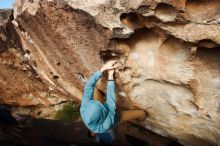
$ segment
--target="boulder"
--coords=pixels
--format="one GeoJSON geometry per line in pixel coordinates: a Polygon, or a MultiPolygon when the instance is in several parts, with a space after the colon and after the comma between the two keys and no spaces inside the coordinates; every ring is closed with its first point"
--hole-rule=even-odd
{"type": "MultiPolygon", "coordinates": [[[[58,0],[16,0],[14,7],[14,26],[19,37],[22,50],[28,53],[28,63],[45,84],[56,91],[74,99],[81,99],[83,90],[84,82],[94,72],[99,69],[104,62],[110,59],[115,58],[120,59],[122,66],[116,73],[117,93],[117,97],[121,100],[120,105],[128,109],[138,108],[146,110],[149,114],[145,121],[139,123],[142,127],[164,136],[176,139],[185,145],[191,145],[208,146],[220,144],[220,117],[219,113],[220,105],[220,61],[219,57],[220,53],[220,29],[219,0],[138,0],[134,1],[118,0],[106,1],[108,0],[68,0],[64,1],[58,0]]],[[[105,92],[105,86],[99,82],[98,87],[105,92]]],[[[104,76],[101,82],[106,83],[106,79],[104,76]]],[[[44,87],[39,85],[41,83],[33,82],[37,86],[44,87]]],[[[25,99],[30,96],[24,96],[25,99]]]]}

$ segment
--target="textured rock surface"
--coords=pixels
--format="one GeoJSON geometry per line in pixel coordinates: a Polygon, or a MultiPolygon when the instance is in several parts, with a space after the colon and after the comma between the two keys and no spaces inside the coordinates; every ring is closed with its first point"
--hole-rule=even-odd
{"type": "Polygon", "coordinates": [[[11,35],[10,37],[10,33],[8,29],[8,28],[12,27],[9,22],[12,16],[12,10],[0,10],[0,43],[1,49],[0,47],[0,52],[2,52],[8,48],[13,46],[14,45],[15,45],[16,38],[15,40],[11,35]]]}
{"type": "Polygon", "coordinates": [[[186,143],[198,143],[199,139],[208,139],[212,141],[218,140],[217,136],[219,132],[218,126],[219,120],[219,90],[220,82],[219,78],[220,74],[219,69],[219,48],[214,48],[210,49],[206,48],[198,48],[196,54],[193,54],[187,44],[177,39],[170,37],[164,41],[157,35],[148,29],[140,32],[135,33],[133,37],[128,41],[128,45],[131,49],[131,53],[129,54],[126,62],[129,72],[130,78],[126,82],[127,77],[123,73],[119,76],[122,80],[126,81],[124,86],[127,96],[140,107],[147,110],[150,114],[150,117],[146,119],[146,127],[163,135],[169,135],[181,139],[186,137],[186,143]],[[192,137],[187,137],[187,135],[191,135],[192,137]]]}
{"type": "MultiPolygon", "coordinates": [[[[46,86],[61,94],[72,97],[72,99],[81,98],[83,87],[83,77],[88,78],[93,72],[99,68],[103,60],[110,58],[119,58],[123,63],[123,67],[117,72],[118,97],[123,100],[126,108],[132,108],[137,107],[145,110],[149,112],[149,117],[141,125],[145,128],[149,129],[161,135],[178,139],[182,143],[186,145],[197,145],[202,146],[219,145],[220,141],[220,117],[219,113],[220,105],[220,51],[219,47],[220,41],[220,25],[219,0],[138,0],[134,1],[122,0],[70,0],[66,1],[52,0],[35,0],[31,1],[27,0],[16,0],[14,11],[16,29],[20,39],[20,43],[24,52],[28,52],[28,65],[42,78],[44,82],[35,81],[31,79],[32,84],[28,88],[27,93],[31,93],[32,86],[39,95],[48,93],[46,86]]],[[[25,83],[21,82],[22,85],[29,82],[30,78],[26,77],[21,78],[20,74],[16,74],[18,79],[22,78],[25,83]]],[[[15,102],[19,98],[27,100],[29,96],[14,96],[15,102]]],[[[5,96],[9,96],[5,87],[0,93],[5,96]]],[[[9,74],[4,74],[4,70],[9,69],[4,65],[3,76],[11,78],[9,74]]],[[[37,96],[44,100],[49,99],[44,96],[37,96]]],[[[12,85],[14,89],[21,88],[17,85],[12,85]]],[[[4,57],[2,63],[9,58],[4,57]]],[[[9,50],[3,53],[9,53],[9,50]]],[[[104,90],[103,86],[99,87],[104,90]]]]}
{"type": "MultiPolygon", "coordinates": [[[[19,34],[22,38],[23,45],[25,50],[29,50],[32,58],[37,64],[37,72],[47,80],[54,88],[58,88],[62,91],[66,93],[67,92],[76,97],[81,99],[82,83],[77,76],[84,72],[86,77],[90,74],[100,66],[101,60],[99,56],[99,51],[103,50],[106,48],[109,41],[110,31],[106,29],[95,23],[95,19],[85,12],[78,10],[73,9],[66,5],[62,4],[62,2],[57,3],[50,3],[43,1],[35,15],[30,14],[27,10],[21,15],[18,16],[16,20],[25,32],[19,34]]],[[[36,5],[36,3],[31,3],[30,1],[30,5],[36,5]]]]}
{"type": "MultiPolygon", "coordinates": [[[[19,36],[16,31],[12,23],[13,17],[12,10],[0,10],[0,36],[1,34],[0,43],[0,87],[0,103],[12,106],[22,108],[20,109],[31,107],[32,114],[33,116],[44,117],[44,118],[48,117],[48,113],[55,113],[57,106],[64,102],[68,101],[67,95],[54,88],[45,82],[43,82],[40,76],[36,72],[33,68],[28,61],[30,58],[29,52],[22,50],[22,48],[19,36]],[[37,114],[39,108],[32,108],[35,106],[39,106],[44,109],[50,108],[48,112],[45,109],[44,113],[46,114],[37,114]]],[[[15,107],[16,112],[21,111],[15,107]]],[[[23,115],[23,111],[18,113],[23,115]]]]}

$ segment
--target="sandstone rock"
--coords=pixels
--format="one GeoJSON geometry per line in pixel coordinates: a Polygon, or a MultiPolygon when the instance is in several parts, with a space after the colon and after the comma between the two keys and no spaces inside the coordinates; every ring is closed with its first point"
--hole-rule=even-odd
{"type": "Polygon", "coordinates": [[[28,52],[25,52],[25,50],[22,50],[22,46],[18,35],[12,22],[13,18],[12,10],[0,10],[0,30],[1,35],[0,44],[0,103],[9,105],[14,106],[49,106],[61,103],[68,100],[66,95],[57,90],[49,91],[49,84],[43,82],[41,78],[37,75],[35,71],[28,61],[30,61],[30,56],[28,60],[28,52]]]}
{"type": "Polygon", "coordinates": [[[220,1],[216,0],[204,0],[206,1],[200,0],[188,0],[186,3],[186,12],[189,19],[195,22],[200,23],[212,23],[218,21],[220,17],[220,11],[219,13],[220,5],[220,1]]]}
{"type": "MultiPolygon", "coordinates": [[[[146,127],[165,136],[177,137],[187,144],[192,144],[198,143],[197,139],[188,141],[184,139],[183,133],[187,133],[190,135],[197,135],[199,140],[208,138],[211,141],[215,141],[217,133],[219,133],[217,124],[219,120],[218,105],[216,102],[219,96],[219,77],[220,73],[218,70],[219,62],[218,58],[219,52],[218,48],[212,48],[212,50],[205,48],[199,48],[196,55],[191,54],[190,46],[177,39],[169,38],[166,41],[162,42],[160,37],[149,30],[144,30],[144,32],[136,32],[133,37],[127,42],[133,42],[130,46],[132,51],[127,58],[127,62],[135,62],[135,64],[129,64],[129,68],[131,68],[131,80],[123,86],[128,90],[126,91],[128,97],[142,108],[147,110],[151,116],[146,119],[146,127]],[[132,77],[132,73],[139,73],[139,77],[132,77]],[[209,72],[205,72],[206,68],[209,68],[209,72]],[[170,129],[168,125],[172,126],[170,129]],[[210,86],[212,90],[210,92],[210,86]],[[207,58],[212,58],[211,60],[207,58]],[[199,135],[197,132],[199,130],[199,135]]],[[[126,76],[122,73],[120,74],[120,78],[125,81],[128,77],[125,71],[126,76]]],[[[207,143],[201,142],[200,145],[208,145],[207,143]]]]}
{"type": "Polygon", "coordinates": [[[15,43],[16,39],[15,37],[17,36],[14,36],[14,38],[10,36],[10,32],[7,29],[11,27],[12,27],[11,24],[10,20],[12,15],[12,10],[8,9],[4,9],[6,10],[0,10],[0,47],[1,45],[0,50],[0,52],[2,52],[8,48],[8,47],[12,47],[15,43]]]}
{"type": "MultiPolygon", "coordinates": [[[[22,75],[24,81],[19,81],[22,85],[22,91],[27,88],[29,95],[33,94],[32,90],[37,88],[37,95],[42,101],[38,100],[35,105],[42,104],[47,105],[47,96],[49,86],[58,93],[80,99],[83,91],[83,81],[79,74],[87,78],[96,70],[101,66],[102,62],[112,58],[118,58],[123,61],[123,66],[117,73],[118,96],[125,96],[128,98],[123,98],[123,104],[126,104],[127,108],[134,108],[136,107],[147,110],[150,116],[144,122],[138,124],[161,135],[177,139],[182,143],[186,145],[197,145],[201,146],[220,145],[219,111],[220,103],[220,73],[219,69],[220,65],[219,54],[220,35],[219,22],[219,0],[213,0],[141,0],[133,1],[121,0],[117,1],[77,0],[70,0],[66,1],[56,0],[38,0],[28,1],[16,0],[14,11],[15,20],[18,25],[16,29],[21,41],[22,49],[27,53],[28,63],[44,81],[43,83],[35,81],[31,86],[28,86],[29,79],[26,75],[22,75]]],[[[5,78],[13,76],[2,71],[5,78]]],[[[21,98],[29,101],[27,94],[21,98]]],[[[11,89],[17,89],[18,85],[11,87],[11,89]]],[[[6,96],[11,95],[6,92],[3,93],[6,96]]],[[[20,79],[22,72],[16,78],[20,79]]],[[[104,91],[104,86],[98,85],[104,91]]],[[[19,98],[10,103],[16,102],[19,98]]],[[[55,100],[50,103],[57,103],[55,100]]],[[[107,82],[103,78],[102,82],[107,82]]],[[[8,87],[4,81],[5,87],[8,87]]],[[[1,91],[6,91],[6,88],[1,91]]]]}
{"type": "Polygon", "coordinates": [[[220,43],[220,39],[219,34],[220,34],[219,30],[220,26],[218,25],[204,25],[193,23],[189,23],[191,24],[181,25],[177,25],[173,27],[174,26],[162,26],[161,28],[168,31],[173,35],[186,41],[192,42],[196,42],[207,39],[211,40],[217,43],[220,43]]]}
{"type": "Polygon", "coordinates": [[[77,98],[81,98],[82,82],[75,76],[79,73],[86,73],[85,75],[87,76],[94,71],[100,66],[101,60],[99,56],[99,51],[104,50],[107,46],[111,32],[106,29],[95,23],[95,19],[94,19],[87,13],[80,10],[76,10],[66,5],[63,5],[62,2],[56,4],[45,1],[41,3],[41,8],[37,11],[36,15],[30,15],[27,10],[21,15],[17,16],[16,20],[19,24],[24,29],[23,32],[19,32],[20,36],[21,36],[24,49],[29,51],[32,58],[37,64],[37,72],[42,76],[50,83],[54,86],[59,84],[58,88],[64,92],[68,92],[77,98]],[[78,57],[82,55],[84,57],[78,57]],[[33,21],[35,22],[33,25],[33,21]]]}
{"type": "Polygon", "coordinates": [[[4,9],[0,10],[0,26],[5,26],[9,21],[12,14],[12,10],[10,9],[4,9]]]}
{"type": "Polygon", "coordinates": [[[52,105],[47,106],[43,105],[44,106],[40,105],[42,106],[32,105],[31,107],[26,105],[24,106],[25,105],[14,106],[10,108],[10,109],[13,114],[13,116],[17,118],[18,120],[20,116],[22,116],[27,115],[32,117],[44,119],[55,119],[56,114],[58,110],[62,110],[62,109],[64,106],[68,101],[64,101],[57,103],[54,105],[50,104],[52,105]]]}

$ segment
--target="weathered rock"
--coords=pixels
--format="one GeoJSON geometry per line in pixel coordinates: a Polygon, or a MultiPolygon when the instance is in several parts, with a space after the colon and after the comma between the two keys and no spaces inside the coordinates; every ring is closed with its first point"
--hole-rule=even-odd
{"type": "Polygon", "coordinates": [[[109,44],[110,31],[106,29],[95,23],[95,19],[85,12],[78,10],[72,8],[66,5],[61,2],[55,3],[50,3],[43,1],[40,6],[35,15],[30,14],[26,11],[18,16],[16,20],[23,29],[23,33],[19,32],[22,39],[23,46],[25,50],[29,50],[32,58],[37,64],[37,72],[42,76],[50,83],[54,86],[58,86],[63,92],[67,92],[80,99],[82,94],[82,83],[77,77],[77,75],[82,73],[87,76],[99,68],[101,61],[99,55],[99,51],[106,49],[108,42],[109,44]]]}
{"type": "Polygon", "coordinates": [[[10,9],[4,9],[0,10],[0,26],[5,26],[9,21],[12,14],[12,10],[10,9]]]}
{"type": "Polygon", "coordinates": [[[177,9],[174,7],[170,5],[166,4],[161,3],[163,4],[158,4],[156,8],[155,9],[155,16],[162,20],[164,22],[166,22],[175,21],[177,13],[177,9]]]}
{"type": "Polygon", "coordinates": [[[12,18],[12,10],[8,9],[4,9],[6,10],[0,10],[0,47],[1,45],[0,49],[0,53],[4,51],[4,50],[8,50],[6,49],[15,45],[18,38],[15,34],[15,36],[11,36],[10,33],[13,33],[13,29],[9,29],[12,27],[13,27],[10,21],[12,18]]]}
{"type": "Polygon", "coordinates": [[[219,79],[220,73],[218,68],[219,66],[219,48],[212,48],[212,50],[205,48],[198,48],[197,52],[195,55],[191,53],[190,45],[188,45],[182,41],[171,37],[169,37],[164,41],[162,41],[161,37],[149,30],[142,30],[141,32],[137,31],[131,39],[126,41],[131,50],[126,63],[128,68],[130,68],[130,76],[127,76],[122,73],[120,75],[121,80],[126,82],[124,87],[128,97],[131,97],[131,101],[136,103],[140,107],[147,110],[150,115],[146,120],[146,127],[162,135],[175,137],[182,140],[186,144],[190,144],[209,145],[203,142],[199,143],[200,139],[204,139],[210,141],[217,141],[217,136],[219,132],[218,126],[219,116],[218,110],[220,106],[218,102],[220,81],[219,79]],[[187,135],[192,135],[196,138],[187,138],[187,135]],[[130,81],[126,81],[128,77],[130,81]]]}
{"type": "MultiPolygon", "coordinates": [[[[63,109],[63,107],[69,102],[65,100],[62,101],[57,101],[57,103],[55,104],[50,103],[50,105],[43,105],[45,104],[39,105],[33,105],[29,106],[25,105],[13,106],[10,108],[10,110],[15,118],[16,116],[18,120],[19,118],[19,116],[27,116],[27,115],[32,117],[44,119],[55,119],[56,115],[58,111],[63,109]]],[[[45,98],[44,96],[43,98],[45,98]]]]}
{"type": "Polygon", "coordinates": [[[62,102],[68,101],[67,94],[62,93],[56,89],[51,88],[50,85],[42,81],[42,80],[33,68],[28,61],[30,57],[29,53],[22,50],[22,46],[20,40],[19,35],[17,34],[13,24],[12,23],[13,17],[12,10],[0,10],[0,32],[1,36],[0,43],[0,97],[0,103],[12,106],[50,106],[58,104],[62,102]]]}
{"type": "MultiPolygon", "coordinates": [[[[42,92],[41,88],[45,85],[49,85],[55,90],[72,97],[81,98],[83,87],[82,77],[87,78],[96,70],[100,67],[102,59],[105,61],[112,57],[122,59],[124,68],[120,69],[117,75],[118,94],[125,102],[129,108],[137,107],[148,111],[149,117],[141,125],[145,128],[149,129],[161,135],[178,139],[182,143],[186,145],[198,145],[200,146],[219,145],[220,129],[219,121],[220,93],[220,61],[218,57],[220,53],[219,46],[220,42],[219,15],[219,0],[147,0],[129,1],[123,0],[101,1],[93,0],[88,1],[70,0],[66,1],[56,0],[35,0],[31,1],[27,0],[17,0],[15,5],[14,12],[15,19],[18,24],[17,31],[20,37],[23,50],[29,53],[26,56],[29,60],[30,65],[46,83],[35,82],[29,89],[37,87],[38,94],[42,92]],[[120,96],[129,97],[124,98],[120,96]]],[[[18,89],[16,84],[13,88],[18,89]]],[[[26,84],[28,79],[24,78],[26,84]]],[[[43,94],[49,93],[46,90],[43,94]]],[[[5,96],[10,95],[5,92],[5,96]]],[[[24,95],[24,100],[28,97],[24,95]]],[[[4,74],[6,77],[11,75],[4,74]]],[[[6,87],[3,91],[7,91],[6,87]]],[[[44,100],[48,98],[43,97],[44,100]]]]}
{"type": "Polygon", "coordinates": [[[200,23],[216,23],[218,21],[219,23],[220,11],[219,13],[220,5],[220,1],[216,0],[188,0],[186,3],[186,12],[189,19],[195,22],[200,23]]]}

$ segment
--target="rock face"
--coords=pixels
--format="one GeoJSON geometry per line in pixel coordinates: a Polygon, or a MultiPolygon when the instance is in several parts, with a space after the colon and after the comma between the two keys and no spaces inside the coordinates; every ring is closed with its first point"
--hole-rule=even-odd
{"type": "MultiPolygon", "coordinates": [[[[67,92],[76,97],[81,99],[82,91],[82,82],[78,79],[78,75],[82,73],[86,76],[90,75],[95,70],[99,68],[101,61],[98,52],[106,48],[111,34],[110,31],[95,23],[95,19],[87,13],[80,10],[76,10],[62,3],[63,2],[52,3],[44,1],[38,4],[36,2],[30,3],[30,7],[40,7],[34,15],[25,11],[21,15],[17,16],[16,20],[21,28],[22,27],[25,35],[19,32],[23,42],[24,49],[30,51],[31,58],[36,62],[37,72],[53,86],[66,93],[67,92]]],[[[27,5],[28,1],[20,6],[18,4],[17,8],[27,5]]],[[[18,8],[17,13],[20,13],[18,8]]]]}
{"type": "Polygon", "coordinates": [[[1,49],[0,47],[0,52],[3,52],[4,51],[16,44],[15,41],[16,43],[16,38],[15,38],[11,36],[10,37],[10,33],[14,33],[9,31],[13,31],[10,29],[13,25],[9,25],[12,24],[7,22],[10,22],[12,15],[12,10],[7,9],[5,10],[0,10],[0,43],[1,49]]]}
{"type": "Polygon", "coordinates": [[[12,22],[13,18],[12,10],[0,10],[0,53],[0,99],[0,103],[16,107],[20,106],[14,111],[22,111],[18,114],[30,114],[34,116],[43,117],[45,118],[51,115],[47,114],[56,112],[56,107],[64,102],[68,101],[67,95],[54,88],[45,82],[44,83],[39,75],[38,75],[29,62],[30,57],[29,52],[22,49],[22,43],[19,36],[16,32],[16,28],[14,26],[12,22]],[[50,109],[43,112],[39,110],[38,106],[44,109],[50,109]],[[28,107],[32,107],[31,109],[25,110],[28,107]],[[18,110],[22,108],[24,110],[18,110]]]}
{"type": "MultiPolygon", "coordinates": [[[[24,72],[16,70],[16,78],[18,82],[10,80],[15,74],[15,70],[10,68],[6,65],[1,65],[9,58],[8,54],[15,52],[20,49],[9,49],[0,54],[3,58],[0,65],[5,68],[0,71],[6,82],[2,79],[0,96],[4,97],[1,102],[9,104],[17,103],[23,105],[30,104],[37,105],[29,101],[35,90],[39,99],[48,100],[48,88],[52,89],[58,96],[56,101],[67,100],[68,95],[72,99],[81,99],[84,81],[109,58],[116,58],[122,61],[122,68],[118,70],[117,75],[118,97],[123,100],[126,108],[138,107],[147,111],[150,115],[140,125],[161,135],[177,139],[183,144],[205,146],[220,144],[220,99],[220,28],[220,0],[139,0],[133,1],[117,0],[68,0],[64,1],[58,0],[16,0],[14,8],[14,28],[18,34],[21,53],[21,58],[26,55],[28,66],[44,81],[38,81],[27,76],[24,72]],[[21,91],[26,90],[17,94],[6,88],[6,83],[12,84],[9,88],[21,91]],[[9,102],[8,96],[13,97],[13,102],[9,102]],[[21,103],[20,98],[28,102],[21,103]]],[[[103,85],[99,84],[100,89],[105,90],[103,85]]],[[[107,80],[103,78],[103,83],[107,80]]]]}

